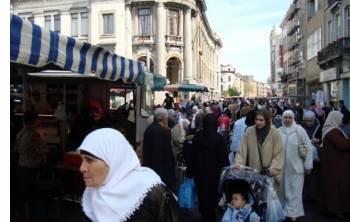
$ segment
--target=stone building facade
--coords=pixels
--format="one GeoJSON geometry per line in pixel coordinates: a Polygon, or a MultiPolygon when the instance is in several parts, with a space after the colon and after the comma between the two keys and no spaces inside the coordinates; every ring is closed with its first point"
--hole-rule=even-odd
{"type": "Polygon", "coordinates": [[[211,96],[218,99],[220,95],[219,86],[219,50],[223,45],[219,37],[211,28],[205,13],[207,8],[204,0],[165,0],[161,1],[149,0],[60,0],[11,0],[11,8],[12,12],[39,25],[72,37],[98,45],[128,58],[145,61],[151,71],[166,76],[169,84],[184,83],[207,86],[211,91],[202,95],[203,99],[207,99],[211,96]]]}

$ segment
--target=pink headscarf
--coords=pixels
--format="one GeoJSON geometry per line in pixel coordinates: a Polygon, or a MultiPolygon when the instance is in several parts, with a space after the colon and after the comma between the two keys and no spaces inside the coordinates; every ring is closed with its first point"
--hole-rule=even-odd
{"type": "Polygon", "coordinates": [[[314,110],[315,110],[316,114],[319,116],[324,116],[325,114],[325,113],[320,104],[321,103],[317,103],[314,110]]]}

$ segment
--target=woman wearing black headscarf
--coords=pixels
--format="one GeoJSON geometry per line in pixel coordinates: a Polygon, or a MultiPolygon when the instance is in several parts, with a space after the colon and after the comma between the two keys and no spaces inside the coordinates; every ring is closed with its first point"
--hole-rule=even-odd
{"type": "Polygon", "coordinates": [[[269,113],[266,109],[261,109],[256,111],[255,116],[255,125],[248,127],[245,132],[240,144],[240,147],[235,157],[235,167],[239,169],[241,165],[245,165],[254,168],[258,170],[262,173],[275,178],[275,188],[277,195],[281,194],[279,188],[281,180],[283,168],[284,160],[284,148],[279,131],[275,127],[273,124],[271,124],[269,113]]]}
{"type": "Polygon", "coordinates": [[[212,114],[207,114],[204,118],[203,129],[196,133],[193,139],[193,149],[194,151],[190,157],[190,160],[187,164],[186,177],[194,179],[199,201],[199,212],[201,213],[203,222],[209,222],[216,221],[216,215],[215,210],[217,203],[218,191],[220,175],[220,168],[230,165],[228,157],[228,152],[226,144],[222,135],[217,132],[217,128],[216,117],[212,114]]]}

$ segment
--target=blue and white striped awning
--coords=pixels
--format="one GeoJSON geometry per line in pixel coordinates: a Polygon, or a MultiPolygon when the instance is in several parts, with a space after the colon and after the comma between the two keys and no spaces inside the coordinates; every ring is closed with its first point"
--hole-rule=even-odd
{"type": "Polygon", "coordinates": [[[53,64],[61,69],[76,72],[80,74],[87,74],[94,73],[99,78],[107,80],[115,81],[120,78],[127,83],[135,82],[141,73],[143,67],[142,62],[125,58],[109,51],[101,47],[66,36],[44,28],[23,19],[18,16],[11,13],[10,36],[10,59],[11,67],[17,64],[21,67],[34,67],[38,68],[47,67],[53,64]]]}

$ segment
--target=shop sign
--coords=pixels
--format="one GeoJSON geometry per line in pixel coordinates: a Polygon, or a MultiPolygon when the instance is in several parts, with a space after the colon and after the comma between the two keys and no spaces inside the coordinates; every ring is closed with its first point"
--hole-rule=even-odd
{"type": "Polygon", "coordinates": [[[320,82],[325,82],[339,79],[340,71],[340,67],[336,67],[326,70],[322,71],[320,74],[320,82]]]}

